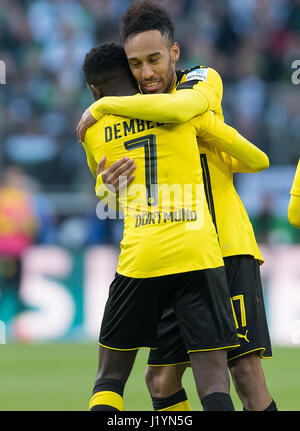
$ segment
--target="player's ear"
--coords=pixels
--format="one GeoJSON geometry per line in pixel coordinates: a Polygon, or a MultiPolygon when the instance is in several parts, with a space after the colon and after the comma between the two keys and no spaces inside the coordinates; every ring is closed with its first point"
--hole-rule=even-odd
{"type": "Polygon", "coordinates": [[[180,54],[180,48],[178,43],[176,42],[175,41],[171,47],[171,58],[173,62],[177,62],[179,60],[180,54]]]}
{"type": "Polygon", "coordinates": [[[100,89],[95,86],[92,84],[88,85],[88,87],[92,94],[95,100],[97,100],[103,97],[103,95],[100,89]]]}

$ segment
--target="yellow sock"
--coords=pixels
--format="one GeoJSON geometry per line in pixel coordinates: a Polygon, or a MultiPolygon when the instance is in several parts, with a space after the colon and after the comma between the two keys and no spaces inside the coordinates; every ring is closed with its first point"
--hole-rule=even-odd
{"type": "Polygon", "coordinates": [[[160,398],[162,397],[152,397],[152,401],[154,410],[157,411],[191,411],[190,405],[185,391],[183,387],[182,389],[168,397],[160,398]]]}
{"type": "Polygon", "coordinates": [[[191,408],[188,400],[184,400],[186,401],[183,401],[173,405],[171,405],[165,408],[157,410],[158,411],[191,411],[191,408]]]}
{"type": "Polygon", "coordinates": [[[123,394],[124,384],[120,381],[115,379],[109,378],[99,378],[95,383],[93,391],[93,395],[89,403],[89,409],[94,411],[99,410],[111,410],[124,411],[123,394]]]}
{"type": "MultiPolygon", "coordinates": [[[[118,394],[114,392],[108,391],[102,391],[95,393],[92,397],[89,403],[89,410],[92,410],[93,407],[95,411],[97,406],[107,406],[111,407],[111,410],[125,411],[124,410],[123,398],[118,394]]],[[[101,407],[97,409],[100,410],[101,407]]]]}

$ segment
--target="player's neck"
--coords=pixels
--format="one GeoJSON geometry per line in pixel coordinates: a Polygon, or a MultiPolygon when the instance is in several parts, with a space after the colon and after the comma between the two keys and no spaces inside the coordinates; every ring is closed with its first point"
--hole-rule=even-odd
{"type": "Polygon", "coordinates": [[[167,91],[165,92],[169,93],[172,93],[176,85],[177,77],[175,73],[172,81],[167,91]]]}
{"type": "Polygon", "coordinates": [[[123,83],[123,84],[115,88],[110,88],[106,95],[103,91],[103,96],[117,96],[115,97],[124,96],[128,96],[135,95],[138,91],[138,89],[130,84],[123,83]]]}
{"type": "Polygon", "coordinates": [[[119,90],[118,94],[115,95],[117,96],[126,96],[135,95],[138,91],[138,89],[134,88],[131,86],[130,87],[121,89],[119,90]]]}

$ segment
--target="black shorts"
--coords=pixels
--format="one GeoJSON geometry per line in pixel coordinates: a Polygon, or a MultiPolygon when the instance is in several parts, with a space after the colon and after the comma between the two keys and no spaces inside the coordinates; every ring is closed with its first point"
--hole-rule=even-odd
{"type": "MultiPolygon", "coordinates": [[[[226,275],[231,298],[231,302],[234,310],[234,317],[240,346],[232,350],[228,351],[228,360],[256,351],[263,358],[272,357],[271,345],[266,316],[262,289],[259,265],[258,261],[251,256],[247,255],[241,255],[224,258],[226,275]]],[[[159,346],[157,350],[149,352],[148,365],[158,366],[175,364],[190,363],[190,359],[182,339],[176,317],[172,308],[168,307],[164,311],[158,330],[158,340],[159,346]]]]}
{"type": "Polygon", "coordinates": [[[100,331],[99,342],[102,346],[114,349],[125,350],[137,349],[141,347],[148,347],[155,350],[158,346],[157,329],[163,311],[169,303],[172,307],[186,352],[230,348],[239,345],[230,300],[224,267],[217,268],[143,279],[130,278],[117,274],[110,287],[108,299],[105,308],[100,331]]]}

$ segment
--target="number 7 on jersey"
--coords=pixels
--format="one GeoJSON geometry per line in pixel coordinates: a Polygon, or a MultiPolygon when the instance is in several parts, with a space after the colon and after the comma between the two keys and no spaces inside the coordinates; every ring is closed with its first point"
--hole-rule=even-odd
{"type": "Polygon", "coordinates": [[[156,140],[156,136],[152,134],[144,136],[124,142],[125,148],[129,151],[138,148],[144,147],[145,163],[145,179],[147,195],[147,202],[149,206],[158,204],[157,176],[157,161],[156,140]]]}

